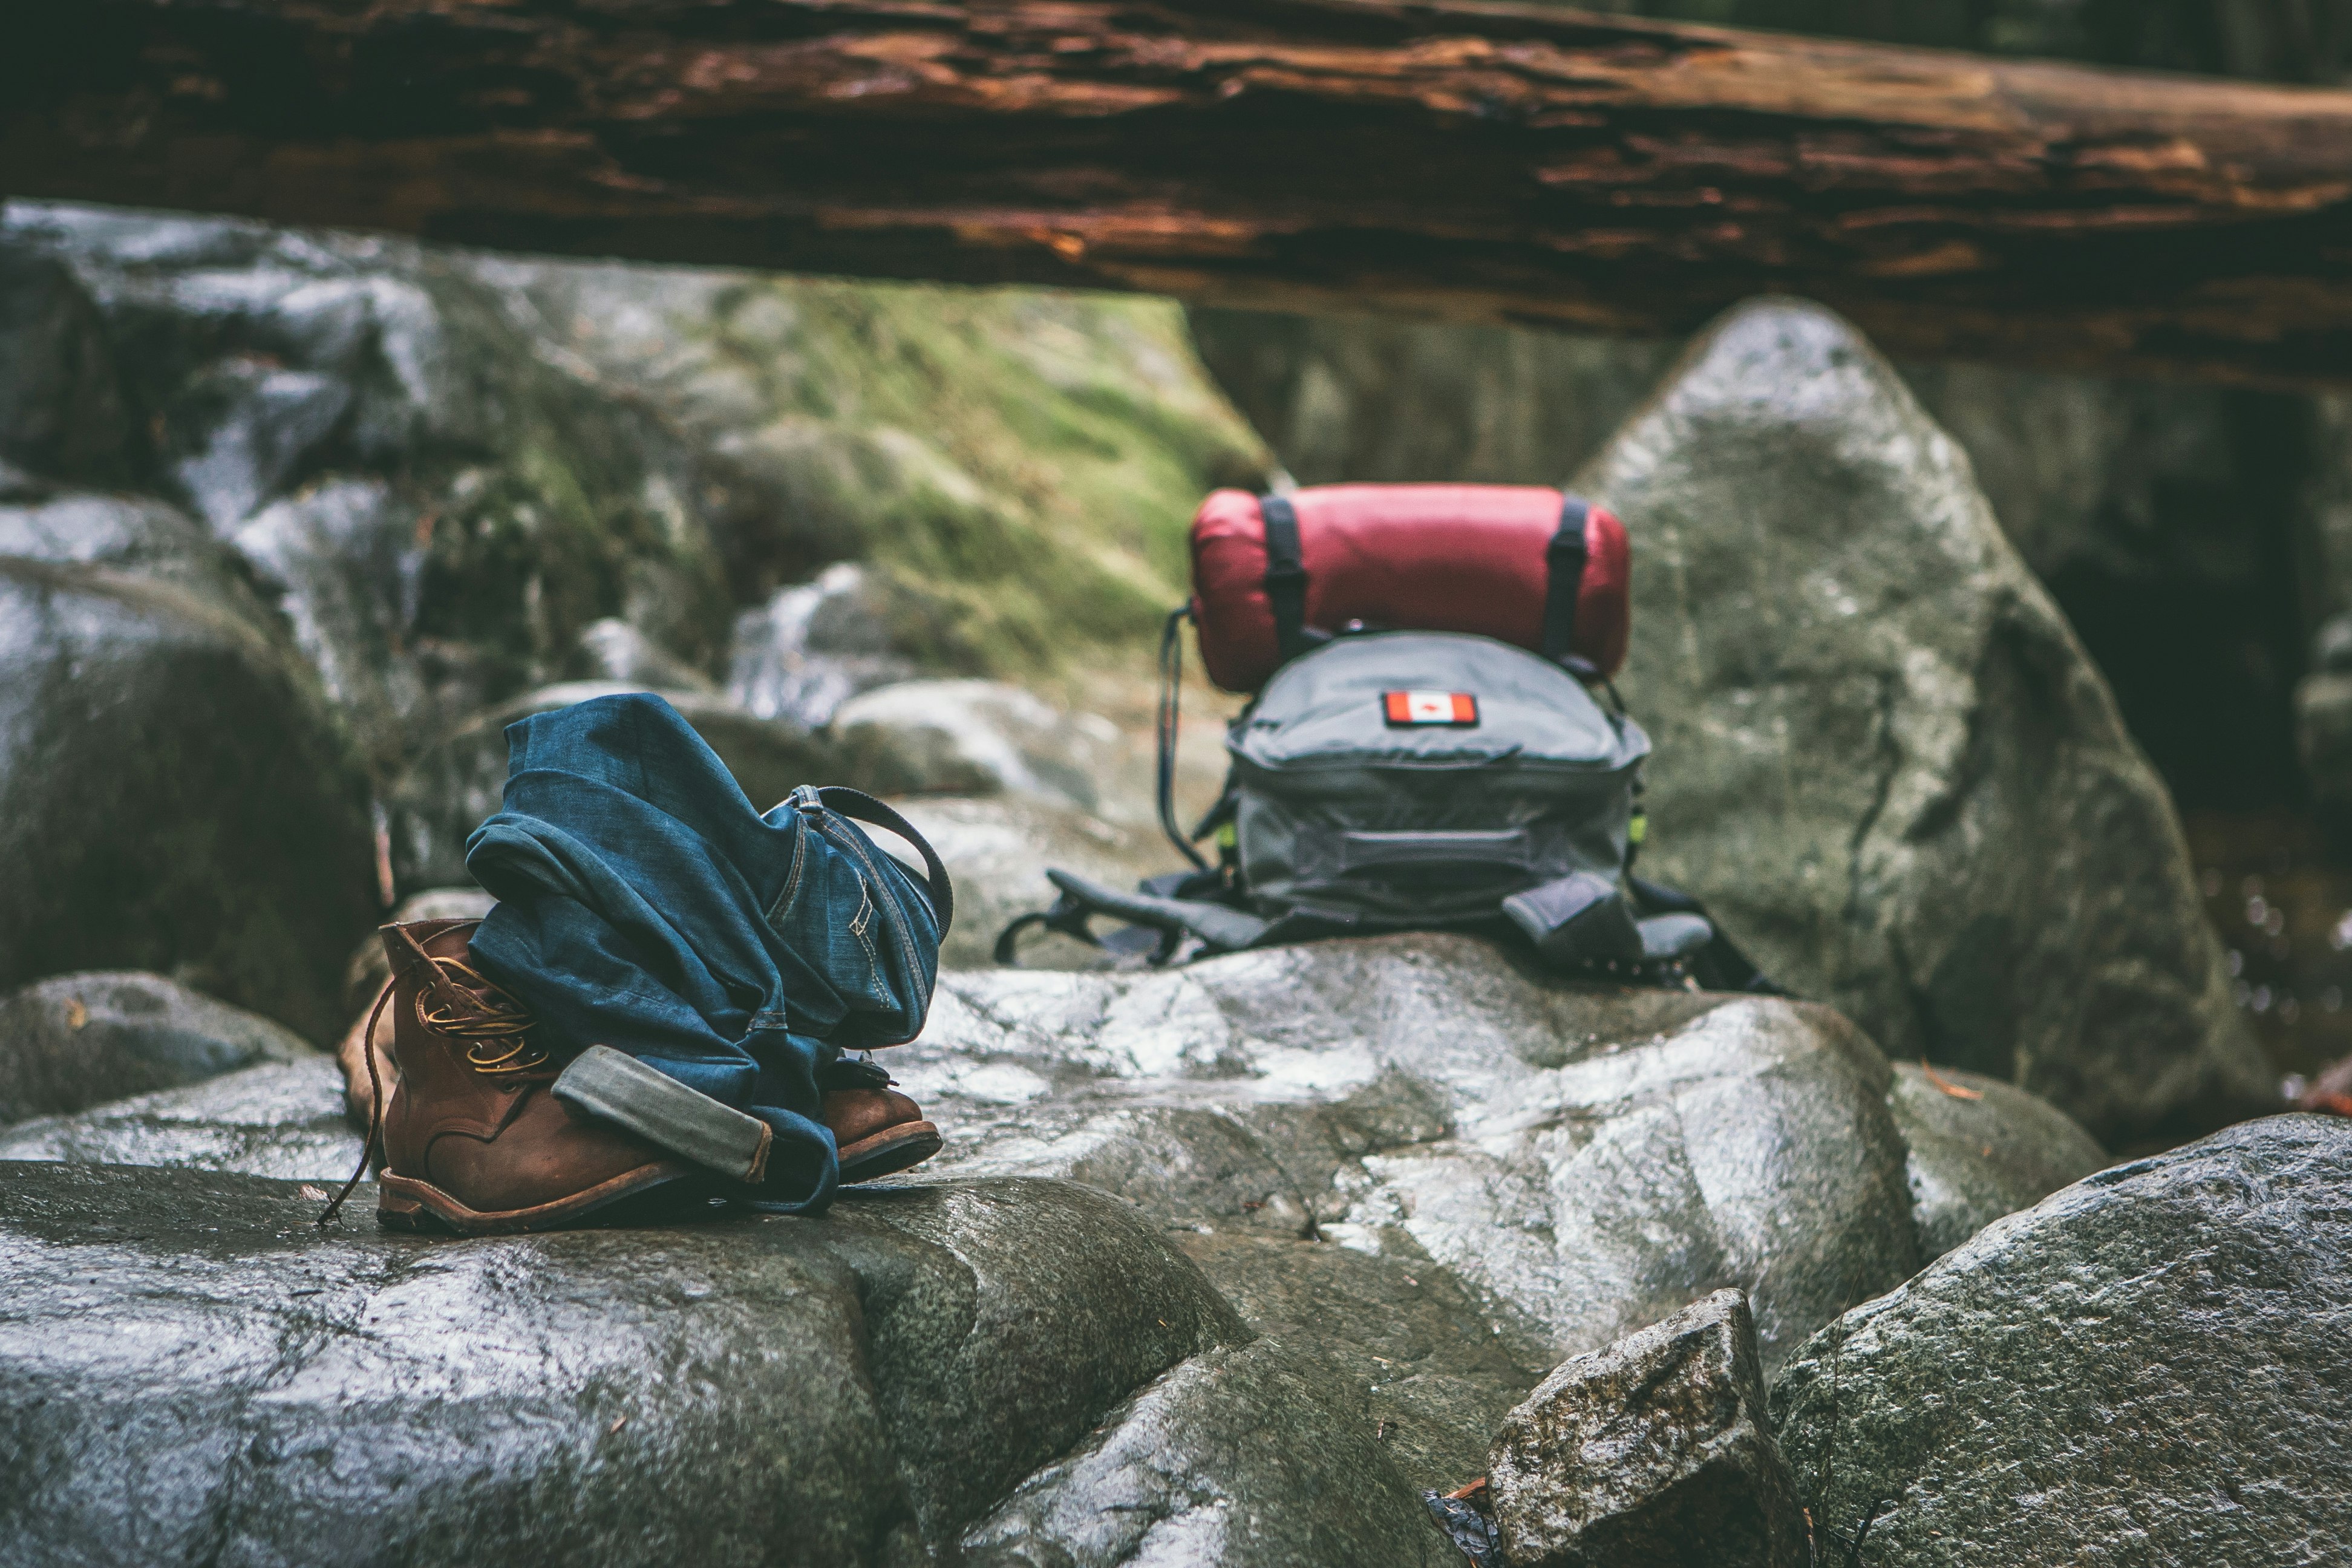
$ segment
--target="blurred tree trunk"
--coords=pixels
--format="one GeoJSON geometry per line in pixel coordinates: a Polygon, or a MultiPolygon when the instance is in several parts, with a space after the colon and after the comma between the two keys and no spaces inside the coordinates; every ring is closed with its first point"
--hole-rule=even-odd
{"type": "Polygon", "coordinates": [[[0,66],[0,191],[205,209],[524,249],[876,275],[1129,288],[1236,302],[1387,309],[1641,333],[1680,332],[1742,295],[1785,289],[1835,304],[1895,352],[2295,384],[2352,379],[2352,94],[2162,78],[1527,8],[1388,0],[14,0],[0,66]]]}

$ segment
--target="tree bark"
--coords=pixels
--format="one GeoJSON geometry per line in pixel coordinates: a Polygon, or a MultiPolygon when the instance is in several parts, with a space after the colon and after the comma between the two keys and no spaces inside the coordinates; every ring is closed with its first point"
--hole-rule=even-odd
{"type": "Polygon", "coordinates": [[[2299,385],[2352,381],[2352,93],[2146,75],[1604,17],[1548,8],[1398,0],[7,0],[0,37],[0,192],[204,210],[516,249],[875,276],[1136,289],[1217,302],[1407,312],[1640,333],[1681,332],[1742,296],[1780,289],[1832,303],[1895,353],[2299,385]]]}

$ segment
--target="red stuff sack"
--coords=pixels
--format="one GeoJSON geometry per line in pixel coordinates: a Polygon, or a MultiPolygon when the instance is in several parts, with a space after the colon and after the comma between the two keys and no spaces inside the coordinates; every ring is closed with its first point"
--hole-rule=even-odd
{"type": "Polygon", "coordinates": [[[1309,488],[1278,499],[1228,489],[1212,493],[1194,518],[1191,538],[1195,594],[1191,607],[1206,670],[1216,686],[1239,694],[1256,690],[1284,662],[1352,624],[1381,629],[1480,634],[1609,677],[1623,664],[1630,631],[1629,542],[1618,518],[1557,489],[1517,485],[1358,484],[1309,488]]]}

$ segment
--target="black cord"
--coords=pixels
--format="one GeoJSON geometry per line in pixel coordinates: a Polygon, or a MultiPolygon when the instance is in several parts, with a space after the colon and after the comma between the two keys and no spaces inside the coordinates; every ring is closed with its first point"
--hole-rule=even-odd
{"type": "Polygon", "coordinates": [[[1208,863],[1180,829],[1175,817],[1174,789],[1176,748],[1179,736],[1182,650],[1181,626],[1191,615],[1189,604],[1170,613],[1164,626],[1160,654],[1160,689],[1158,713],[1157,802],[1160,824],[1167,837],[1194,868],[1206,870],[1208,863]]]}

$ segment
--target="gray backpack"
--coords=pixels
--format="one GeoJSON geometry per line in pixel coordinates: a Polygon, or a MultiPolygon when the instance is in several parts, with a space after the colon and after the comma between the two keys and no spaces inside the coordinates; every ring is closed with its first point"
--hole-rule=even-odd
{"type": "Polygon", "coordinates": [[[1149,951],[1157,961],[1336,935],[1405,930],[1463,929],[1521,933],[1546,966],[1654,980],[1691,977],[1714,988],[1759,989],[1766,983],[1687,897],[1630,876],[1642,832],[1641,771],[1650,742],[1613,700],[1606,707],[1562,664],[1485,637],[1436,632],[1364,632],[1335,637],[1283,665],[1228,730],[1231,772],[1223,798],[1190,836],[1176,828],[1171,812],[1173,699],[1161,721],[1161,816],[1172,840],[1198,868],[1150,880],[1129,894],[1056,869],[1046,873],[1062,896],[1053,909],[1015,920],[996,944],[999,962],[1013,962],[1020,931],[1037,924],[1115,950],[1149,951]],[[1129,921],[1129,931],[1098,939],[1089,927],[1095,914],[1129,921]],[[1220,858],[1209,865],[1192,846],[1213,837],[1220,858]]]}

